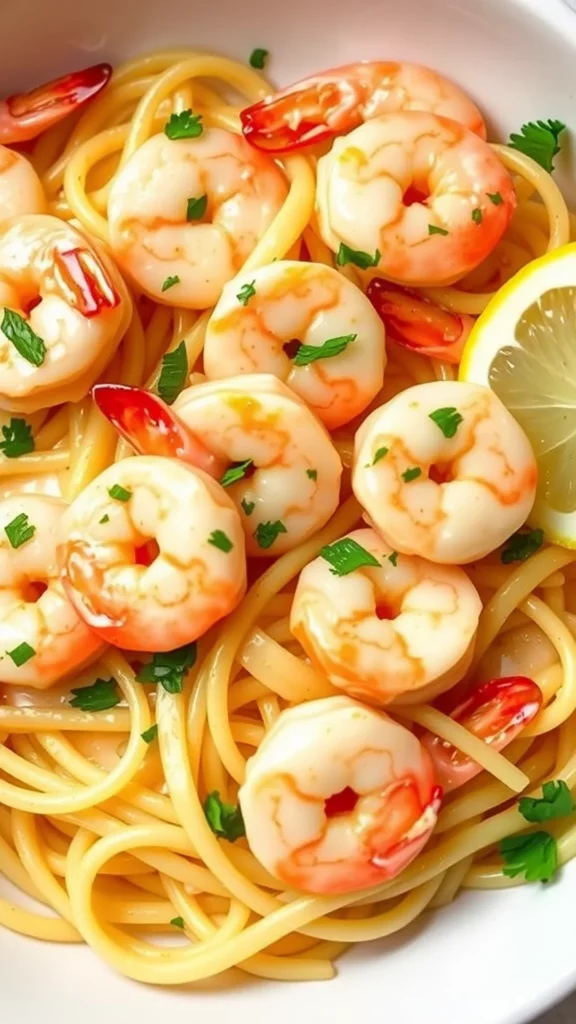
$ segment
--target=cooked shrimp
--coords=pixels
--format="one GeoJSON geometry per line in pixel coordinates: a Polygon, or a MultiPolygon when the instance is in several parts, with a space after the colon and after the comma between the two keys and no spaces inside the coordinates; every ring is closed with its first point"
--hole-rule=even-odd
{"type": "Polygon", "coordinates": [[[474,586],[461,568],[436,565],[418,557],[399,555],[370,528],[354,532],[327,548],[301,572],[292,605],[290,627],[310,658],[333,683],[351,695],[384,705],[397,697],[399,704],[430,700],[460,680],[470,664],[478,621],[482,604],[474,586]],[[344,558],[344,564],[332,570],[334,556],[344,558]],[[345,563],[351,556],[356,562],[345,563]]]}
{"type": "Polygon", "coordinates": [[[375,117],[336,142],[329,153],[318,161],[317,203],[320,231],[327,245],[337,253],[341,244],[368,254],[384,276],[401,284],[424,286],[453,283],[476,267],[493,250],[506,229],[516,205],[512,179],[489,144],[456,122],[433,114],[412,111],[375,117]]]}
{"type": "Polygon", "coordinates": [[[272,159],[256,151],[240,136],[219,128],[205,129],[198,138],[171,140],[164,134],[156,135],[144,143],[118,172],[112,184],[108,209],[111,245],[117,261],[143,291],[157,301],[192,309],[204,309],[216,304],[225,283],[235,276],[280,209],[287,194],[286,178],[272,159]],[[167,291],[163,286],[169,278],[177,280],[167,291]]]}
{"type": "Polygon", "coordinates": [[[0,144],[0,225],[3,225],[12,218],[27,214],[44,213],[47,203],[41,181],[31,163],[21,154],[0,144]]]}
{"type": "Polygon", "coordinates": [[[475,318],[465,314],[457,314],[444,309],[417,292],[397,286],[381,278],[373,278],[367,289],[367,295],[384,323],[388,337],[395,342],[420,354],[454,364],[459,363],[466,341],[475,322],[475,318]]]}
{"type": "MultiPolygon", "coordinates": [[[[527,677],[513,676],[491,680],[476,687],[468,698],[451,712],[451,717],[473,734],[479,737],[496,750],[500,751],[516,738],[540,711],[543,701],[542,693],[537,684],[527,677]]],[[[449,742],[426,730],[421,740],[431,757],[437,777],[446,792],[464,784],[481,772],[482,767],[468,756],[459,751],[449,742]]]]}
{"type": "Polygon", "coordinates": [[[262,374],[230,378],[191,387],[182,392],[172,408],[204,447],[230,467],[222,481],[238,507],[246,534],[248,555],[275,556],[291,549],[324,526],[338,505],[342,464],[325,428],[298,396],[272,375],[262,374]]]}
{"type": "Polygon", "coordinates": [[[74,501],[63,518],[58,553],[62,579],[68,597],[84,621],[107,642],[127,649],[150,652],[171,650],[194,641],[237,605],[247,588],[244,537],[238,513],[224,490],[207,475],[173,459],[140,456],[126,459],[109,467],[87,486],[74,501]]]}
{"type": "Polygon", "coordinates": [[[469,563],[492,552],[524,523],[534,503],[537,480],[537,464],[527,436],[493,391],[481,386],[455,381],[425,383],[405,390],[369,416],[356,433],[352,486],[371,523],[396,550],[408,554],[417,554],[439,563],[469,563]]]}
{"type": "Polygon", "coordinates": [[[286,152],[331,138],[337,134],[350,131],[369,119],[382,114],[409,110],[424,111],[450,118],[464,125],[482,138],[486,138],[486,128],[480,111],[462,90],[443,76],[426,67],[403,62],[366,62],[331,69],[301,81],[245,109],[241,114],[244,134],[255,147],[275,152],[286,152]]]}
{"type": "Polygon", "coordinates": [[[23,494],[0,501],[0,682],[43,689],[96,659],[103,649],[102,641],[81,620],[68,600],[58,576],[56,556],[57,533],[67,506],[59,499],[36,495],[23,494]]]}
{"type": "Polygon", "coordinates": [[[31,412],[84,397],[113,355],[131,318],[131,301],[121,276],[102,250],[94,242],[66,223],[51,216],[29,215],[15,220],[0,236],[0,407],[10,411],[31,412]]]}
{"type": "Polygon", "coordinates": [[[283,711],[248,764],[246,780],[238,793],[250,849],[267,870],[287,885],[307,892],[332,894],[364,889],[396,877],[416,856],[428,840],[436,824],[442,793],[436,784],[430,758],[414,734],[385,715],[341,695],[314,701],[283,711]]]}
{"type": "Polygon", "coordinates": [[[240,276],[226,286],[207,326],[203,357],[205,374],[211,379],[253,372],[273,373],[288,384],[331,430],[361,414],[383,385],[385,359],[384,328],[363,293],[334,269],[320,263],[278,262],[240,276]],[[251,285],[255,292],[245,305],[237,300],[242,286],[251,285]]]}
{"type": "Polygon", "coordinates": [[[79,71],[68,74],[25,93],[10,96],[0,102],[0,143],[9,144],[24,142],[34,138],[83,105],[101,91],[108,82],[112,73],[112,67],[104,62],[79,71]]]}

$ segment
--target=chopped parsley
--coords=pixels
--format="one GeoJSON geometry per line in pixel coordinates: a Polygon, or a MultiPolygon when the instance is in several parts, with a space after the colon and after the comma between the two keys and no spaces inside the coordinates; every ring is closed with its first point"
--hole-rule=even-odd
{"type": "Polygon", "coordinates": [[[218,529],[213,531],[208,539],[208,543],[225,553],[229,553],[233,548],[233,543],[223,530],[218,529]]]}
{"type": "Polygon", "coordinates": [[[28,514],[21,513],[5,526],[4,530],[13,549],[16,549],[20,547],[33,537],[36,531],[36,527],[29,523],[28,514]]]}
{"type": "Polygon", "coordinates": [[[157,388],[159,396],[169,405],[173,403],[185,385],[188,372],[188,360],[185,342],[181,341],[177,348],[163,356],[157,388]]]}
{"type": "Polygon", "coordinates": [[[251,515],[255,507],[255,502],[246,500],[244,497],[241,501],[241,506],[244,512],[247,517],[251,515]]]}
{"type": "Polygon", "coordinates": [[[121,702],[121,697],[118,692],[115,679],[111,678],[107,680],[99,678],[91,685],[70,690],[75,697],[70,701],[71,706],[87,712],[94,712],[107,710],[113,708],[121,702]]]}
{"type": "Polygon", "coordinates": [[[540,823],[570,816],[576,809],[576,803],[573,798],[570,790],[564,780],[559,781],[549,781],[543,784],[542,789],[543,796],[541,798],[525,797],[520,798],[518,802],[519,811],[529,823],[540,823]]]}
{"type": "Polygon", "coordinates": [[[495,205],[502,205],[504,201],[502,196],[500,192],[492,193],[487,192],[486,195],[491,202],[495,205]]]}
{"type": "Polygon", "coordinates": [[[207,797],[204,803],[204,812],[209,825],[214,834],[231,842],[245,836],[245,826],[240,806],[225,803],[221,799],[218,791],[213,791],[207,797]]]}
{"type": "Polygon", "coordinates": [[[11,651],[7,651],[6,653],[17,667],[21,667],[23,665],[33,657],[35,656],[36,652],[34,648],[26,642],[23,642],[11,651]]]}
{"type": "Polygon", "coordinates": [[[0,329],[25,360],[37,367],[41,366],[45,360],[46,352],[45,343],[32,329],[27,321],[21,315],[6,307],[0,329]]]}
{"type": "Polygon", "coordinates": [[[161,291],[164,292],[168,290],[174,286],[180,283],[180,277],[177,275],[173,275],[167,277],[162,284],[161,291]]]}
{"type": "Polygon", "coordinates": [[[412,467],[404,471],[401,475],[403,480],[407,483],[419,477],[422,473],[421,468],[417,467],[412,467]]]}
{"type": "Polygon", "coordinates": [[[375,453],[372,461],[369,465],[373,466],[379,462],[383,458],[388,454],[389,448],[385,446],[381,446],[383,447],[378,448],[375,453]]]}
{"type": "Polygon", "coordinates": [[[195,663],[197,656],[197,646],[195,642],[170,651],[155,653],[150,663],[141,667],[136,676],[137,681],[145,683],[161,684],[166,691],[173,694],[182,692],[184,679],[188,671],[195,663]]]}
{"type": "Polygon", "coordinates": [[[249,62],[251,67],[258,70],[263,70],[270,52],[262,48],[255,48],[250,55],[249,62]]]}
{"type": "Polygon", "coordinates": [[[220,480],[220,484],[225,488],[226,488],[244,478],[249,469],[253,466],[253,459],[247,459],[242,462],[234,463],[224,473],[220,480]]]}
{"type": "Polygon", "coordinates": [[[115,484],[107,490],[110,497],[114,499],[122,502],[126,502],[130,499],[132,492],[118,484],[115,484]]]}
{"type": "Polygon", "coordinates": [[[380,252],[377,248],[373,256],[366,252],[359,250],[354,250],[341,242],[336,258],[336,262],[340,267],[351,263],[361,269],[365,269],[378,266],[381,256],[380,252]]]}
{"type": "Polygon", "coordinates": [[[499,845],[499,851],[505,863],[503,874],[507,877],[514,878],[523,874],[527,881],[534,881],[549,882],[558,869],[558,853],[556,839],[546,831],[538,831],[528,834],[511,836],[502,839],[499,845]]]}
{"type": "Polygon", "coordinates": [[[255,279],[251,283],[247,283],[243,285],[240,291],[236,297],[242,305],[246,306],[248,302],[256,293],[255,284],[255,279]]]}
{"type": "Polygon", "coordinates": [[[438,426],[445,438],[449,439],[454,437],[457,431],[458,427],[463,421],[463,417],[455,407],[442,407],[429,414],[429,418],[438,426]]]}
{"type": "Polygon", "coordinates": [[[208,198],[206,194],[199,197],[188,198],[187,203],[186,219],[188,222],[199,220],[203,217],[206,211],[208,198]]]}
{"type": "Polygon", "coordinates": [[[544,536],[542,529],[535,529],[530,531],[520,531],[516,533],[507,541],[506,545],[501,552],[500,559],[503,564],[510,564],[517,561],[522,561],[526,560],[537,552],[543,544],[544,536]]]}
{"type": "Polygon", "coordinates": [[[155,723],[148,729],[141,733],[141,737],[145,743],[149,744],[153,742],[157,737],[158,731],[158,725],[155,723]]]}
{"type": "Polygon", "coordinates": [[[449,234],[449,232],[447,229],[428,223],[428,235],[434,235],[436,234],[445,236],[449,234]]]}
{"type": "Polygon", "coordinates": [[[306,472],[307,476],[312,480],[316,481],[317,479],[318,473],[316,469],[307,469],[306,472]]]}
{"type": "Polygon", "coordinates": [[[345,336],[335,337],[327,340],[321,345],[317,346],[300,344],[293,361],[296,366],[306,366],[320,359],[330,358],[341,354],[350,344],[356,340],[358,334],[350,334],[345,336]]]}
{"type": "Polygon", "coordinates": [[[273,522],[269,521],[258,525],[253,535],[261,549],[267,549],[271,547],[280,533],[288,533],[285,525],[279,520],[273,522]]]}
{"type": "Polygon", "coordinates": [[[566,128],[564,123],[555,119],[550,119],[546,121],[529,122],[521,127],[520,133],[511,133],[508,146],[521,152],[530,157],[547,171],[551,173],[554,169],[553,159],[560,152],[559,137],[566,128]]]}
{"type": "Polygon", "coordinates": [[[483,218],[482,210],[479,208],[475,208],[472,212],[472,221],[479,226],[482,222],[483,218]]]}
{"type": "Polygon", "coordinates": [[[104,514],[100,520],[99,519],[99,524],[103,524],[108,523],[110,518],[108,514],[104,514]]]}
{"type": "Polygon", "coordinates": [[[35,444],[30,426],[24,419],[18,418],[10,418],[10,425],[2,425],[2,431],[3,439],[0,443],[0,449],[7,458],[16,458],[22,455],[33,452],[35,448],[35,444]]]}
{"type": "Polygon", "coordinates": [[[322,548],[319,555],[331,565],[330,571],[333,575],[344,576],[364,566],[370,566],[379,567],[380,563],[375,557],[352,538],[346,537],[322,548]]]}
{"type": "Polygon", "coordinates": [[[180,929],[185,929],[185,924],[184,920],[180,915],[170,920],[170,924],[180,929]]]}
{"type": "Polygon", "coordinates": [[[388,561],[390,561],[393,566],[396,567],[397,565],[398,553],[399,552],[395,551],[388,556],[388,561]]]}
{"type": "Polygon", "coordinates": [[[172,113],[164,128],[164,132],[169,139],[173,140],[195,138],[200,136],[203,132],[202,119],[202,115],[193,114],[191,108],[178,114],[172,113]]]}

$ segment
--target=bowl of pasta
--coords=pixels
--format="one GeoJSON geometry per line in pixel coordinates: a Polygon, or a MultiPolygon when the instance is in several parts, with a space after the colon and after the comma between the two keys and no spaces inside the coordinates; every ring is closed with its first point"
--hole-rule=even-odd
{"type": "Polygon", "coordinates": [[[95,5],[6,0],[0,13],[0,722],[0,1004],[6,1020],[112,1021],[191,1015],[212,1020],[349,1020],[360,1004],[367,1021],[524,1024],[576,985],[569,905],[576,892],[576,573],[576,194],[571,156],[576,15],[563,0],[392,0],[316,7],[295,0],[287,14],[260,0],[201,8],[184,0],[95,5]]]}

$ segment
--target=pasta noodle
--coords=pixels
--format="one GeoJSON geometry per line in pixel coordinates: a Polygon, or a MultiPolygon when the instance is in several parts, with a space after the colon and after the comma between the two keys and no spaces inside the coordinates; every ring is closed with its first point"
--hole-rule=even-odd
{"type": "MultiPolygon", "coordinates": [[[[323,529],[263,570],[223,629],[213,628],[200,643],[200,655],[179,695],[160,688],[153,698],[136,680],[130,654],[111,649],[80,677],[85,682],[112,675],[120,687],[123,704],[103,713],[70,707],[70,681],[37,693],[4,691],[0,698],[0,874],[58,916],[0,899],[0,924],[17,932],[51,942],[86,942],[111,965],[132,979],[170,986],[196,981],[236,966],[257,977],[291,980],[328,979],[334,975],[334,960],[351,944],[395,934],[427,909],[447,905],[462,888],[497,888],[519,882],[506,877],[493,849],[499,840],[526,827],[512,799],[527,788],[534,793],[549,776],[576,784],[576,552],[548,546],[523,563],[505,567],[493,558],[469,565],[468,574],[485,598],[476,643],[474,672],[496,641],[514,631],[534,627],[549,640],[555,659],[537,676],[546,706],[521,737],[502,754],[430,704],[392,705],[389,713],[412,730],[428,729],[477,762],[483,773],[447,799],[431,842],[399,878],[360,894],[305,895],[278,883],[242,842],[234,845],[213,835],[202,802],[212,790],[235,804],[249,758],[286,707],[338,693],[291,637],[288,621],[297,575],[322,549],[358,524],[363,510],[350,496],[323,529]],[[181,919],[186,945],[156,945],[155,935],[175,934],[174,920],[181,919]],[[144,748],[140,737],[157,722],[159,744],[144,748]]],[[[228,59],[184,50],[156,53],[118,68],[110,85],[74,123],[54,125],[37,140],[31,158],[42,179],[51,212],[109,245],[108,201],[113,176],[150,137],[162,129],[169,115],[193,107],[209,125],[239,131],[239,107],[230,100],[232,92],[253,103],[271,92],[266,80],[255,71],[228,59]]],[[[462,283],[423,290],[424,295],[457,314],[479,315],[501,282],[531,258],[565,244],[575,224],[552,177],[523,154],[498,145],[493,148],[516,180],[519,204],[510,229],[494,254],[462,283]]],[[[7,495],[23,481],[37,487],[59,479],[65,499],[72,500],[103,470],[131,450],[87,398],[76,402],[72,394],[36,430],[37,450],[13,460],[0,455],[0,486],[7,495]]],[[[191,374],[203,374],[202,353],[210,310],[198,313],[135,296],[135,312],[107,378],[138,386],[157,386],[163,356],[184,342],[191,374]]],[[[316,158],[298,154],[280,158],[289,185],[284,204],[246,261],[243,274],[307,252],[312,260],[333,267],[335,258],[320,236],[315,216],[316,158]]],[[[415,383],[455,380],[455,367],[393,345],[384,389],[374,406],[415,383]]],[[[561,861],[576,855],[576,827],[569,819],[556,827],[561,861]]],[[[346,468],[352,463],[353,434],[344,428],[335,433],[335,443],[346,468]]],[[[346,276],[359,282],[360,275],[345,267],[346,276]]]]}

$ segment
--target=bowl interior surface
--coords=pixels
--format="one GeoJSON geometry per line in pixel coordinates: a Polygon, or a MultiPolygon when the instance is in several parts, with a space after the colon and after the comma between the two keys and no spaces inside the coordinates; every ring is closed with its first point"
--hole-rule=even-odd
{"type": "MultiPolygon", "coordinates": [[[[334,1024],[347,1024],[354,1019],[411,1024],[419,1020],[457,1024],[518,1024],[531,1018],[576,983],[576,966],[570,908],[576,901],[576,864],[565,869],[559,882],[547,887],[534,885],[498,892],[467,893],[444,912],[426,915],[399,936],[358,947],[339,962],[338,977],[332,983],[285,984],[265,982],[235,972],[188,988],[161,991],[121,979],[85,947],[43,945],[0,929],[0,985],[3,1020],[37,1024],[39,1014],[60,1024],[113,1024],[128,1019],[149,1024],[165,1019],[193,1019],[217,1024],[249,1018],[253,1024],[324,1019],[334,1024]]],[[[0,11],[0,86],[3,96],[77,67],[107,59],[113,63],[154,49],[180,46],[206,48],[245,60],[256,45],[270,49],[269,75],[280,84],[324,68],[361,59],[406,59],[431,65],[464,85],[488,116],[492,135],[503,139],[527,120],[558,118],[576,128],[575,84],[576,18],[560,0],[355,0],[292,1],[283,5],[273,0],[219,0],[202,6],[193,0],[172,0],[168,6],[155,0],[57,0],[3,0],[0,11]]],[[[576,199],[567,151],[559,161],[557,179],[567,194],[576,199]]]]}

